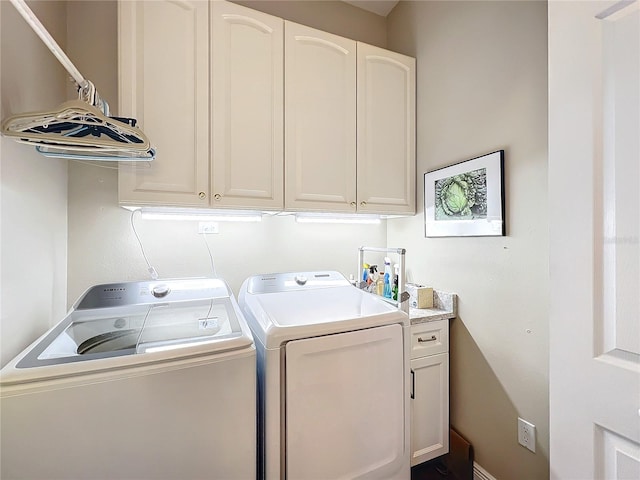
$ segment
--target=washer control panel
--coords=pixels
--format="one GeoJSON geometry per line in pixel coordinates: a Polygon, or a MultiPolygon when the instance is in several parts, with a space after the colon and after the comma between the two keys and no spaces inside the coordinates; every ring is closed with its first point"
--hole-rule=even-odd
{"type": "Polygon", "coordinates": [[[175,279],[118,283],[97,285],[89,289],[78,301],[74,307],[77,310],[82,310],[148,304],[182,301],[230,297],[231,293],[227,285],[223,280],[211,278],[192,278],[188,279],[175,279]]]}

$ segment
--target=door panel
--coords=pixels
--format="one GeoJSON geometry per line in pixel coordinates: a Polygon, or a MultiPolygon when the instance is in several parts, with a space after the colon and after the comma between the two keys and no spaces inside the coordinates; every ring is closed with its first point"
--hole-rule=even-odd
{"type": "Polygon", "coordinates": [[[357,186],[358,210],[362,212],[415,214],[415,59],[359,42],[357,46],[358,67],[357,76],[357,186]]]}
{"type": "Polygon", "coordinates": [[[552,479],[591,478],[623,479],[637,478],[640,471],[640,229],[639,161],[640,101],[640,1],[630,2],[549,2],[549,172],[551,303],[550,330],[550,470],[552,479]]]}
{"type": "Polygon", "coordinates": [[[640,289],[639,260],[640,216],[637,209],[640,204],[640,191],[637,186],[640,179],[640,37],[640,12],[624,10],[601,20],[603,57],[602,72],[602,141],[603,149],[601,170],[603,194],[602,209],[598,213],[603,232],[598,238],[596,248],[602,252],[602,265],[603,273],[596,286],[602,299],[603,331],[600,341],[601,355],[627,359],[636,364],[640,364],[640,289]]]}
{"type": "Polygon", "coordinates": [[[212,94],[212,206],[243,206],[263,209],[283,209],[283,149],[284,145],[283,102],[283,20],[233,3],[216,1],[212,3],[211,68],[212,94]]]}
{"type": "Polygon", "coordinates": [[[286,142],[285,205],[288,210],[319,210],[355,212],[356,182],[356,42],[351,40],[290,22],[285,22],[285,136],[286,142]]]}
{"type": "Polygon", "coordinates": [[[303,479],[352,479],[362,477],[384,479],[392,478],[402,470],[405,457],[405,400],[403,330],[399,324],[376,328],[289,342],[286,347],[286,478],[303,479]]]}
{"type": "Polygon", "coordinates": [[[195,1],[141,1],[119,1],[119,20],[120,114],[136,118],[157,151],[156,159],[149,164],[119,164],[119,198],[121,203],[207,206],[209,199],[209,183],[208,56],[208,3],[195,1]]]}
{"type": "Polygon", "coordinates": [[[411,360],[411,369],[414,375],[413,388],[413,397],[411,403],[411,465],[413,466],[449,452],[449,353],[444,353],[411,360]]]}

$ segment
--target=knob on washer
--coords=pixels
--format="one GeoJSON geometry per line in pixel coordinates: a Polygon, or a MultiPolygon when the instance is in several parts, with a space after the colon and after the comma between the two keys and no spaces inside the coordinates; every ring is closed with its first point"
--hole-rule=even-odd
{"type": "Polygon", "coordinates": [[[170,288],[166,285],[162,284],[153,287],[152,292],[153,296],[157,298],[162,298],[166,296],[170,292],[170,288]]]}

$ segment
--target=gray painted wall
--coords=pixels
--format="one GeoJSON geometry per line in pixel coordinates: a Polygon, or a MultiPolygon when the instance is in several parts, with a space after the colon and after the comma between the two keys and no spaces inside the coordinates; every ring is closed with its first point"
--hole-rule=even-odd
{"type": "Polygon", "coordinates": [[[451,425],[474,445],[477,462],[498,479],[548,479],[548,281],[547,178],[547,2],[434,1],[422,2],[401,2],[388,16],[388,48],[417,57],[417,158],[419,214],[412,218],[388,221],[388,244],[408,248],[407,264],[410,276],[416,281],[459,294],[459,317],[451,322],[451,425]],[[423,195],[422,173],[501,149],[505,149],[505,184],[507,237],[424,238],[423,195]],[[532,453],[517,443],[517,419],[518,415],[537,426],[536,454],[532,453]]]}
{"type": "Polygon", "coordinates": [[[267,0],[233,0],[233,2],[291,21],[356,40],[384,48],[387,44],[386,18],[339,1],[333,0],[277,0],[273,1],[267,0]]]}
{"type": "MultiPolygon", "coordinates": [[[[33,147],[18,143],[6,137],[0,137],[1,188],[0,193],[0,298],[0,366],[4,365],[58,320],[66,311],[67,201],[67,166],[66,161],[46,158],[37,153],[33,147]]],[[[1,55],[0,78],[1,102],[0,115],[2,119],[15,114],[54,109],[66,99],[67,80],[64,69],[8,1],[0,1],[0,41],[1,55]]],[[[66,2],[45,1],[28,3],[59,44],[65,45],[66,2]]]]}

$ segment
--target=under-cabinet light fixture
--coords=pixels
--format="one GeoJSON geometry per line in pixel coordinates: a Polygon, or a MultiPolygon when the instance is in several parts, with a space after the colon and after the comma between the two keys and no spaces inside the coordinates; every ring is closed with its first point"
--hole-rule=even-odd
{"type": "Polygon", "coordinates": [[[141,207],[141,217],[144,219],[167,220],[207,221],[224,222],[260,222],[262,219],[262,212],[256,211],[230,210],[197,209],[191,208],[148,207],[147,207],[141,207]]]}
{"type": "Polygon", "coordinates": [[[296,213],[295,216],[296,222],[301,223],[318,223],[349,224],[367,224],[376,225],[381,223],[381,218],[376,215],[343,214],[309,213],[296,213]]]}

